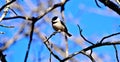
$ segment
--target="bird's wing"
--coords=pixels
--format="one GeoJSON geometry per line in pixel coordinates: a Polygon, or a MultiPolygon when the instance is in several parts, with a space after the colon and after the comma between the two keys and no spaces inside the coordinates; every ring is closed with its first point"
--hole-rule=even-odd
{"type": "Polygon", "coordinates": [[[68,31],[66,26],[62,20],[61,23],[65,28],[66,33],[68,31]]]}

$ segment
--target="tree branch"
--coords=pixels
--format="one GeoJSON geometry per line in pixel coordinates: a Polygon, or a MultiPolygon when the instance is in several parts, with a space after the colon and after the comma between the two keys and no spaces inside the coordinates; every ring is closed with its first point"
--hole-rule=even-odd
{"type": "Polygon", "coordinates": [[[115,50],[117,62],[119,62],[118,53],[116,45],[113,45],[115,50]]]}
{"type": "Polygon", "coordinates": [[[82,30],[79,25],[77,25],[79,29],[80,35],[85,41],[93,45],[95,44],[85,38],[82,34],[82,30]]]}
{"type": "Polygon", "coordinates": [[[104,4],[104,5],[108,7],[114,11],[118,14],[120,15],[120,10],[119,6],[116,5],[116,4],[109,0],[99,0],[100,2],[104,4]]]}
{"type": "MultiPolygon", "coordinates": [[[[10,5],[8,5],[4,8],[4,12],[0,18],[0,22],[2,22],[2,20],[6,15],[9,9],[10,5]]],[[[10,2],[10,0],[6,0],[6,3],[10,2]]]]}
{"type": "Polygon", "coordinates": [[[64,0],[66,1],[56,4],[55,4],[47,9],[46,11],[36,18],[40,19],[49,12],[55,9],[56,8],[61,6],[65,4],[68,0],[64,0]]]}
{"type": "Polygon", "coordinates": [[[0,12],[2,10],[7,6],[11,4],[17,0],[12,0],[12,1],[4,5],[0,8],[0,12]]]}
{"type": "MultiPolygon", "coordinates": [[[[54,57],[60,61],[62,60],[59,58],[60,57],[55,54],[53,52],[47,44],[45,40],[44,43],[47,48],[54,57]]],[[[49,42],[48,40],[47,42],[49,42]]],[[[46,39],[47,41],[47,38],[46,39]]]]}
{"type": "Polygon", "coordinates": [[[12,17],[6,17],[2,19],[4,20],[15,19],[19,18],[22,19],[27,20],[31,20],[33,19],[28,17],[22,16],[16,16],[12,17]]]}
{"type": "Polygon", "coordinates": [[[27,62],[28,55],[30,50],[30,45],[31,47],[32,40],[34,29],[35,21],[36,23],[37,19],[33,17],[32,20],[33,18],[32,22],[30,35],[30,39],[28,45],[28,46],[25,57],[24,62],[27,62]]]}
{"type": "Polygon", "coordinates": [[[3,62],[7,62],[5,58],[6,55],[2,54],[4,53],[0,51],[0,60],[3,62]]]}
{"type": "Polygon", "coordinates": [[[106,39],[113,36],[118,35],[120,34],[120,32],[116,33],[114,33],[110,35],[104,37],[100,40],[100,44],[101,43],[106,39]]]}
{"type": "Polygon", "coordinates": [[[61,61],[65,61],[79,54],[83,52],[85,52],[92,49],[102,46],[115,45],[119,45],[120,43],[120,41],[115,41],[117,42],[110,42],[98,43],[88,47],[83,49],[83,50],[76,52],[70,55],[66,58],[65,58],[61,61]]]}

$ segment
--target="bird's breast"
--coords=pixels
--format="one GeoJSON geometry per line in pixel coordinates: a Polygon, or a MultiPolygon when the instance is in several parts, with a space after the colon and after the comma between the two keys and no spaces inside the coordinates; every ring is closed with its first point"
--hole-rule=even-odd
{"type": "Polygon", "coordinates": [[[59,31],[64,31],[65,28],[64,27],[61,23],[55,23],[54,22],[53,27],[56,31],[61,30],[59,31]]]}

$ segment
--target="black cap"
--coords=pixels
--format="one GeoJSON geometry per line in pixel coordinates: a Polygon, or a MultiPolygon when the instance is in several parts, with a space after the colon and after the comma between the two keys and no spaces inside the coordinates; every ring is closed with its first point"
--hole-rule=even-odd
{"type": "Polygon", "coordinates": [[[54,20],[55,20],[59,17],[57,16],[55,16],[51,19],[54,20]]]}

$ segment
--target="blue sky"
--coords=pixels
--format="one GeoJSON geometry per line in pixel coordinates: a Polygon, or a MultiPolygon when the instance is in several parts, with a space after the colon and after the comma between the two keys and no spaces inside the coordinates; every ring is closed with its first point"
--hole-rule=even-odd
{"type": "MultiPolygon", "coordinates": [[[[83,34],[86,38],[94,43],[95,43],[101,39],[101,38],[110,34],[115,33],[120,31],[120,26],[119,28],[120,23],[120,19],[118,14],[117,14],[113,11],[109,9],[99,2],[100,6],[102,6],[102,8],[98,8],[95,3],[94,0],[71,0],[66,4],[65,9],[65,14],[66,24],[70,33],[74,36],[79,37],[79,31],[77,25],[78,24],[80,25],[83,30],[83,34]]],[[[7,58],[8,62],[23,62],[24,60],[25,55],[27,47],[27,45],[29,38],[25,38],[21,37],[23,38],[18,39],[16,43],[14,43],[11,47],[7,49],[4,53],[7,54],[7,58]]],[[[42,40],[37,41],[33,40],[36,42],[32,42],[32,44],[31,51],[29,55],[28,62],[37,62],[38,58],[41,56],[41,61],[42,59],[42,58],[47,59],[48,59],[47,56],[49,57],[49,52],[48,51],[44,44],[41,42],[40,41],[42,40]],[[47,52],[48,54],[46,54],[47,52]]],[[[113,46],[107,46],[103,47],[96,48],[93,50],[100,58],[104,59],[105,62],[109,62],[109,61],[113,62],[116,61],[113,46]],[[110,60],[107,60],[108,58],[110,60]],[[106,57],[107,59],[105,59],[106,57]]],[[[16,28],[10,29],[9,30],[5,28],[0,27],[0,31],[9,32],[4,36],[5,35],[1,35],[0,39],[1,39],[8,36],[11,38],[11,37],[18,28],[17,29],[18,25],[16,28]],[[8,33],[11,32],[13,33],[8,33]]],[[[73,53],[82,49],[82,47],[81,47],[75,43],[70,40],[69,41],[69,45],[70,49],[69,53],[73,53]],[[70,46],[72,45],[75,44],[76,48],[70,46]]],[[[57,34],[54,36],[58,36],[58,37],[53,37],[53,38],[49,40],[53,40],[52,41],[59,46],[63,47],[65,45],[61,45],[65,42],[60,42],[64,40],[61,40],[57,42],[56,43],[57,38],[62,36],[59,36],[61,34],[57,34]]],[[[53,30],[53,29],[51,30],[51,25],[47,25],[50,27],[42,27],[45,28],[49,28],[46,30],[44,30],[44,33],[48,33],[45,35],[50,35],[50,34],[53,30]],[[50,29],[51,31],[49,32],[50,29]]],[[[105,39],[108,40],[119,40],[119,36],[115,36],[109,39],[105,39]]],[[[77,57],[84,60],[87,58],[84,56],[83,56],[78,55],[74,57],[77,57]],[[84,57],[86,58],[83,58],[84,57]]],[[[11,24],[13,23],[10,23],[11,21],[8,22],[3,22],[1,23],[13,25],[11,24]]],[[[47,62],[47,60],[43,60],[42,62],[47,62]]],[[[22,21],[24,21],[25,20],[21,20],[17,19],[17,20],[22,21]]],[[[12,22],[15,24],[16,24],[16,22],[12,22]]],[[[1,2],[0,4],[2,4],[1,2]]],[[[14,19],[13,21],[15,21],[14,19]]],[[[19,22],[21,23],[23,22],[19,22]]],[[[53,60],[55,60],[54,58],[53,60]]]]}

